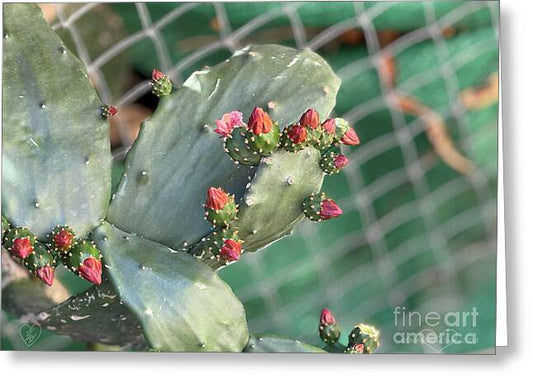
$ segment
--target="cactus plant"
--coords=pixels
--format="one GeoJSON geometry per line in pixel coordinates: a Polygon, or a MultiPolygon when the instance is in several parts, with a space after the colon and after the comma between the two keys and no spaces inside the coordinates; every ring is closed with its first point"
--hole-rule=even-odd
{"type": "MultiPolygon", "coordinates": [[[[238,260],[244,252],[257,250],[288,234],[306,216],[315,222],[342,215],[340,208],[320,190],[325,176],[323,163],[340,144],[358,145],[356,132],[340,119],[328,119],[340,82],[322,58],[308,50],[299,51],[277,45],[251,46],[238,51],[228,60],[212,68],[196,72],[175,91],[169,76],[155,69],[152,75],[152,92],[161,99],[155,114],[142,125],[139,136],[126,157],[123,176],[115,194],[110,196],[111,160],[106,119],[118,110],[103,103],[91,87],[82,65],[64,46],[42,18],[34,4],[10,4],[5,6],[4,58],[4,169],[2,233],[6,233],[4,245],[44,282],[51,285],[57,261],[95,286],[40,314],[24,316],[48,328],[83,340],[160,351],[313,351],[317,350],[292,340],[249,336],[243,305],[214,271],[238,260]]],[[[341,170],[342,165],[333,160],[331,169],[341,170]]],[[[18,313],[22,307],[7,303],[18,313]]]]}

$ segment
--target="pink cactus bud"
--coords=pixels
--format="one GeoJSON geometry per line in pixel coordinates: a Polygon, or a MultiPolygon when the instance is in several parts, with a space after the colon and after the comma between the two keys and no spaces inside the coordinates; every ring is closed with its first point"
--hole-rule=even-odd
{"type": "Polygon", "coordinates": [[[93,257],[87,257],[84,261],[79,268],[79,272],[82,277],[96,285],[100,285],[101,283],[102,266],[101,261],[93,257]]]}
{"type": "Polygon", "coordinates": [[[228,261],[237,261],[239,258],[241,254],[242,250],[241,243],[237,241],[230,239],[226,239],[224,242],[223,246],[220,251],[220,256],[224,259],[228,261]]]}
{"type": "Polygon", "coordinates": [[[219,134],[223,137],[229,136],[232,132],[234,128],[241,127],[245,125],[243,121],[243,116],[241,112],[237,111],[233,111],[228,113],[224,114],[220,120],[216,120],[216,127],[215,132],[219,134]]]}
{"type": "Polygon", "coordinates": [[[339,216],[343,213],[339,206],[331,199],[326,199],[321,202],[320,217],[324,220],[335,218],[339,216]]]}
{"type": "Polygon", "coordinates": [[[302,126],[306,126],[315,129],[319,126],[320,122],[318,112],[310,107],[300,118],[300,123],[302,126]]]}
{"type": "Polygon", "coordinates": [[[118,109],[114,106],[108,106],[108,115],[110,116],[114,116],[118,111],[118,109]]]}
{"type": "Polygon", "coordinates": [[[287,135],[291,141],[295,144],[299,144],[304,142],[307,138],[307,131],[305,127],[297,124],[290,126],[287,131],[287,135]]]}
{"type": "Polygon", "coordinates": [[[53,240],[56,247],[60,250],[64,251],[68,251],[72,246],[74,239],[74,235],[69,231],[65,229],[61,229],[58,233],[54,235],[53,240]]]}
{"type": "Polygon", "coordinates": [[[263,111],[263,109],[259,107],[255,107],[248,121],[248,127],[255,135],[266,134],[270,132],[272,128],[273,124],[271,119],[269,115],[263,111]]]}
{"type": "Polygon", "coordinates": [[[216,210],[220,210],[225,207],[229,200],[228,194],[220,188],[210,187],[208,191],[207,198],[205,206],[209,209],[216,210]]]}
{"type": "Polygon", "coordinates": [[[335,133],[336,129],[336,120],[332,118],[325,120],[322,124],[322,128],[327,132],[325,133],[331,134],[335,133]]]}
{"type": "Polygon", "coordinates": [[[336,320],[331,312],[326,308],[324,308],[321,313],[320,320],[320,324],[326,326],[328,326],[336,323],[336,320]]]}
{"type": "Polygon", "coordinates": [[[360,343],[362,344],[357,344],[354,348],[355,353],[362,354],[364,353],[364,344],[360,343]]]}
{"type": "Polygon", "coordinates": [[[49,286],[52,286],[54,277],[54,268],[50,266],[47,266],[36,269],[36,276],[49,286]]]}
{"type": "Polygon", "coordinates": [[[17,257],[21,259],[25,259],[33,252],[34,248],[29,238],[25,237],[20,237],[22,238],[17,238],[13,241],[12,254],[17,257]]]}
{"type": "Polygon", "coordinates": [[[157,81],[162,78],[166,77],[166,75],[164,73],[157,69],[153,69],[152,74],[152,79],[153,81],[157,81]]]}
{"type": "Polygon", "coordinates": [[[334,162],[335,168],[339,170],[343,169],[349,162],[349,159],[344,155],[340,154],[335,157],[334,162]]]}
{"type": "Polygon", "coordinates": [[[348,130],[341,139],[341,142],[346,145],[356,145],[360,144],[360,141],[358,136],[353,128],[349,128],[348,130]]]}

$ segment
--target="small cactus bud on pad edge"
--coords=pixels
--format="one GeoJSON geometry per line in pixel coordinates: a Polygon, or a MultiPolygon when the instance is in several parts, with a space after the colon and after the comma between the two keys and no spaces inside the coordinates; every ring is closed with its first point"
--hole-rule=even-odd
{"type": "Polygon", "coordinates": [[[28,270],[42,281],[50,287],[53,283],[54,273],[54,269],[56,265],[56,261],[45,245],[39,242],[35,242],[35,248],[25,261],[24,264],[28,270]]]}
{"type": "Polygon", "coordinates": [[[52,231],[49,238],[52,250],[60,254],[65,254],[69,252],[75,243],[75,233],[71,227],[65,226],[61,226],[57,225],[52,231]]]}
{"type": "Polygon", "coordinates": [[[226,226],[237,217],[237,207],[236,207],[234,195],[228,195],[223,189],[212,187],[208,191],[205,206],[207,219],[215,226],[226,226]]]}
{"type": "Polygon", "coordinates": [[[322,156],[320,163],[321,168],[326,174],[330,175],[337,174],[349,163],[349,159],[345,156],[331,151],[322,156]]]}
{"type": "Polygon", "coordinates": [[[327,198],[325,193],[318,194],[312,195],[305,200],[302,204],[303,213],[304,213],[306,217],[312,221],[320,221],[335,218],[339,216],[343,213],[339,206],[331,199],[327,198]]]}
{"type": "Polygon", "coordinates": [[[100,252],[93,243],[87,241],[83,241],[76,244],[69,253],[65,259],[65,265],[71,270],[76,273],[81,277],[96,285],[100,285],[102,280],[101,278],[102,272],[102,256],[100,252]]]}
{"type": "Polygon", "coordinates": [[[156,69],[152,70],[152,77],[151,81],[152,93],[159,97],[159,98],[167,96],[171,94],[172,90],[172,83],[169,77],[162,72],[156,69]]]}
{"type": "Polygon", "coordinates": [[[23,260],[27,258],[34,250],[35,243],[36,239],[32,232],[26,228],[13,228],[7,233],[5,238],[6,240],[5,245],[9,252],[15,257],[23,260]]]}
{"type": "Polygon", "coordinates": [[[105,105],[101,107],[101,114],[104,119],[107,119],[113,116],[118,113],[118,109],[115,106],[105,105]]]}
{"type": "Polygon", "coordinates": [[[339,325],[333,315],[328,309],[324,308],[321,313],[320,317],[319,326],[319,336],[326,344],[331,345],[335,343],[339,340],[341,333],[341,329],[339,325]]]}

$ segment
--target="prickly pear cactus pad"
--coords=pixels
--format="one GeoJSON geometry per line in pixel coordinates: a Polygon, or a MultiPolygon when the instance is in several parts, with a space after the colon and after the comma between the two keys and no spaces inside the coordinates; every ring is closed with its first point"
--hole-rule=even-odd
{"type": "Polygon", "coordinates": [[[108,127],[108,123],[102,119],[100,109],[102,103],[90,83],[85,69],[79,60],[65,48],[61,41],[44,20],[38,6],[31,4],[6,4],[4,8],[3,57],[3,132],[2,212],[13,226],[26,226],[39,238],[44,238],[58,223],[70,225],[80,236],[87,234],[105,215],[110,195],[111,160],[108,127]]]}
{"type": "Polygon", "coordinates": [[[204,212],[202,205],[209,187],[222,187],[228,192],[234,194],[237,202],[242,199],[247,183],[254,177],[255,167],[236,164],[225,152],[218,134],[213,131],[216,120],[227,112],[238,110],[248,117],[256,106],[263,107],[281,127],[296,121],[308,107],[314,107],[322,117],[327,117],[335,103],[335,96],[339,86],[339,80],[322,58],[308,50],[299,51],[295,49],[274,45],[248,47],[235,53],[230,59],[214,67],[193,73],[181,88],[160,99],[155,115],[143,124],[140,134],[126,160],[124,176],[111,203],[107,219],[122,230],[133,232],[176,249],[195,243],[210,232],[210,225],[203,220],[204,212]]]}
{"type": "Polygon", "coordinates": [[[22,319],[35,323],[48,330],[60,334],[69,335],[74,338],[82,340],[106,344],[115,344],[138,349],[147,349],[148,347],[139,322],[136,318],[121,301],[118,295],[108,281],[99,287],[93,287],[84,292],[72,297],[63,303],[40,313],[27,315],[22,319]]]}
{"type": "Polygon", "coordinates": [[[139,320],[147,340],[152,348],[159,351],[226,351],[241,352],[248,340],[248,331],[243,306],[230,289],[212,270],[187,253],[175,251],[158,243],[124,232],[104,222],[93,234],[93,238],[104,255],[110,278],[121,299],[139,320]]]}
{"type": "Polygon", "coordinates": [[[280,149],[271,156],[263,159],[251,184],[240,206],[239,217],[234,226],[239,230],[239,237],[245,241],[244,249],[250,251],[256,250],[282,237],[290,232],[296,223],[304,217],[301,207],[302,202],[310,195],[320,190],[323,181],[324,175],[319,166],[320,152],[313,148],[309,147],[297,153],[291,153],[280,149]]]}
{"type": "Polygon", "coordinates": [[[249,353],[325,353],[325,351],[321,349],[297,340],[285,338],[267,334],[268,335],[251,335],[248,343],[242,352],[249,353]]]}

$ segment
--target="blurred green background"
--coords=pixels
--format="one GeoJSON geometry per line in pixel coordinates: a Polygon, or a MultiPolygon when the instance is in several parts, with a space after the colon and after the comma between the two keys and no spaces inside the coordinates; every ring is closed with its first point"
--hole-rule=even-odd
{"type": "MultiPolygon", "coordinates": [[[[112,136],[116,182],[121,172],[121,160],[134,139],[139,122],[155,108],[157,102],[149,93],[148,79],[154,66],[170,74],[175,84],[181,84],[191,72],[226,59],[235,50],[251,43],[278,43],[300,48],[308,46],[324,57],[342,80],[334,114],[348,119],[361,138],[361,146],[347,151],[351,162],[342,174],[325,179],[324,190],[338,202],[345,214],[333,222],[314,224],[304,220],[292,235],[256,253],[245,255],[239,262],[219,272],[245,305],[251,333],[269,332],[319,344],[317,332],[318,317],[323,306],[331,310],[344,328],[345,337],[357,321],[375,325],[381,331],[381,352],[436,352],[441,348],[393,343],[393,334],[402,329],[395,326],[393,310],[397,305],[418,312],[468,312],[475,306],[479,314],[476,328],[454,329],[477,334],[477,343],[449,346],[443,352],[494,352],[495,336],[497,132],[498,101],[494,91],[494,77],[498,69],[499,2],[465,2],[202,3],[145,3],[43,5],[43,11],[52,26],[88,67],[93,82],[106,103],[119,105],[122,113],[113,124],[112,136]],[[414,97],[442,119],[457,150],[475,163],[476,172],[468,177],[454,170],[438,156],[427,135],[427,121],[391,108],[391,87],[379,70],[383,57],[395,60],[395,90],[414,97]]],[[[80,350],[89,348],[83,343],[46,333],[33,350],[80,350]]],[[[19,323],[2,311],[2,349],[25,349],[18,336],[19,323]]],[[[63,274],[72,291],[80,291],[78,280],[63,274]]]]}

